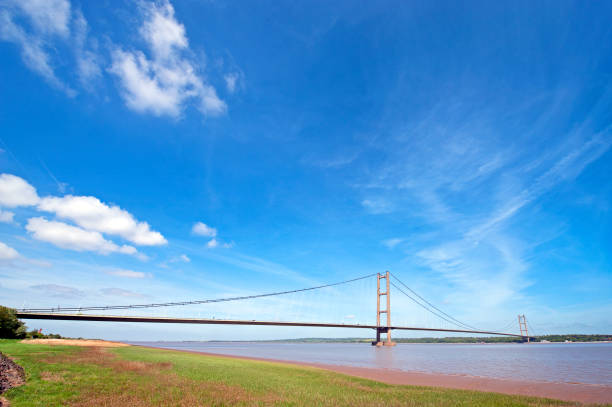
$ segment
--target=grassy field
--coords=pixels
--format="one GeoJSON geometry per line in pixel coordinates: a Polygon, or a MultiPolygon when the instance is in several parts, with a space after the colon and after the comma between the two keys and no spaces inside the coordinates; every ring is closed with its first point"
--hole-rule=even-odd
{"type": "Polygon", "coordinates": [[[266,362],[252,361],[135,347],[113,348],[87,348],[25,344],[10,340],[0,340],[0,351],[15,359],[27,371],[27,385],[9,390],[5,395],[13,407],[40,406],[186,406],[265,405],[294,406],[556,406],[569,406],[578,404],[534,398],[467,391],[421,387],[388,385],[317,369],[266,362]]]}

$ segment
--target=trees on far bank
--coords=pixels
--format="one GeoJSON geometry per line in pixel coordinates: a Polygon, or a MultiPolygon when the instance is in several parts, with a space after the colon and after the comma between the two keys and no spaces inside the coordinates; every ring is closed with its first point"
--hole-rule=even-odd
{"type": "Polygon", "coordinates": [[[25,324],[17,318],[15,310],[11,308],[0,306],[0,338],[5,338],[14,339],[25,338],[27,332],[25,324]]]}

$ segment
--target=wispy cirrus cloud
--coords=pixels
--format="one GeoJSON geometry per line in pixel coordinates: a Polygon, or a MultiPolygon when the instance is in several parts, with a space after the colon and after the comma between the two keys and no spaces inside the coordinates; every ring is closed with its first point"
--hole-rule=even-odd
{"type": "Polygon", "coordinates": [[[68,286],[56,284],[41,284],[37,285],[34,285],[29,288],[44,292],[46,296],[71,299],[76,298],[83,298],[86,294],[84,291],[68,286]]]}
{"type": "Polygon", "coordinates": [[[114,268],[115,269],[106,270],[105,273],[112,276],[123,277],[121,278],[141,279],[151,277],[151,274],[143,272],[126,269],[114,268]]]}
{"type": "Polygon", "coordinates": [[[532,259],[535,248],[550,236],[556,238],[558,229],[551,225],[540,229],[540,236],[530,236],[522,233],[516,222],[529,211],[536,211],[538,203],[554,190],[575,180],[592,164],[609,152],[612,145],[612,132],[610,128],[596,128],[593,118],[600,116],[612,98],[605,92],[579,124],[572,123],[555,135],[538,136],[538,143],[545,145],[532,146],[535,132],[541,132],[553,123],[557,126],[571,99],[567,94],[549,96],[555,103],[539,103],[544,106],[535,122],[522,122],[520,129],[514,124],[494,122],[533,114],[534,104],[529,103],[499,112],[496,107],[447,103],[433,108],[417,120],[395,123],[387,136],[376,139],[371,147],[385,158],[366,164],[362,177],[356,178],[355,187],[364,198],[361,202],[365,211],[381,217],[408,219],[408,223],[426,225],[426,230],[410,233],[407,238],[413,243],[404,249],[414,265],[441,277],[447,284],[446,299],[471,316],[485,320],[523,299],[527,288],[532,284],[532,259]],[[486,312],[473,307],[475,297],[488,308],[486,312]],[[507,134],[508,128],[518,132],[517,136],[507,134]]]}
{"type": "Polygon", "coordinates": [[[51,43],[57,39],[64,41],[69,35],[70,31],[69,24],[71,17],[71,3],[67,0],[54,0],[46,1],[26,0],[20,1],[10,0],[0,5],[0,39],[13,43],[20,47],[22,60],[27,67],[41,76],[52,86],[63,91],[69,96],[75,96],[75,91],[63,81],[58,78],[52,65],[50,51],[52,47],[51,43]],[[30,22],[30,30],[15,21],[18,19],[25,20],[30,22]]]}

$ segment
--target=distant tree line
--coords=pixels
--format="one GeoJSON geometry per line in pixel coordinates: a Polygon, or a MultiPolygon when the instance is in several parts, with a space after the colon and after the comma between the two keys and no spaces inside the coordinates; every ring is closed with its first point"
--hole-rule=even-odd
{"type": "MultiPolygon", "coordinates": [[[[518,337],[499,337],[442,337],[406,338],[394,338],[393,340],[398,343],[520,343],[525,342],[525,339],[518,337]]],[[[612,335],[604,335],[568,334],[566,335],[557,335],[531,336],[531,341],[536,342],[544,341],[553,342],[597,342],[612,341],[612,335]]],[[[303,338],[299,339],[293,339],[273,341],[274,342],[320,343],[366,343],[373,340],[370,338],[303,338]]]]}
{"type": "Polygon", "coordinates": [[[17,318],[15,310],[11,308],[0,306],[0,338],[5,339],[23,339],[52,338],[59,339],[62,337],[57,334],[43,334],[37,330],[32,330],[28,331],[26,326],[22,321],[17,318]]]}

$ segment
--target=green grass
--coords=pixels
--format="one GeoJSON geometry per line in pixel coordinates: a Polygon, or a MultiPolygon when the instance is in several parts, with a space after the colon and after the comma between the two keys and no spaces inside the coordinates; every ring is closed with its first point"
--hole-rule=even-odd
{"type": "Polygon", "coordinates": [[[27,371],[27,384],[4,393],[14,407],[49,406],[185,406],[208,405],[353,406],[569,406],[578,404],[536,398],[469,391],[422,387],[389,385],[317,369],[283,364],[208,356],[172,351],[130,347],[101,350],[75,347],[25,344],[9,340],[0,340],[0,351],[14,358],[27,371]]]}

